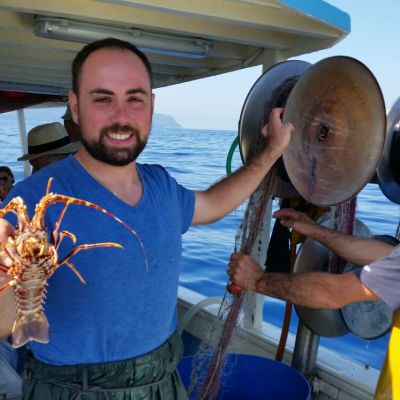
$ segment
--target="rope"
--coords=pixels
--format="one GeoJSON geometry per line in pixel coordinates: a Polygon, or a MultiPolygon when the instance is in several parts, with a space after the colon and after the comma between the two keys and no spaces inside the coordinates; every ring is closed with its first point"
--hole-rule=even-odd
{"type": "MultiPolygon", "coordinates": [[[[285,310],[284,319],[282,327],[281,334],[279,342],[276,353],[275,360],[282,361],[286,347],[287,339],[289,331],[293,305],[291,302],[287,301],[285,305],[285,310]]],[[[296,245],[290,240],[290,273],[293,273],[294,266],[297,254],[296,253],[296,245]]]]}

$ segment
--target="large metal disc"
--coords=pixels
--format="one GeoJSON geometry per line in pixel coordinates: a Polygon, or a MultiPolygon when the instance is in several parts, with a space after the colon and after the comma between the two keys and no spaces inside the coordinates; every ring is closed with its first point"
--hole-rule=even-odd
{"type": "Polygon", "coordinates": [[[279,63],[275,65],[266,71],[259,77],[250,90],[243,105],[239,122],[239,140],[241,157],[243,162],[247,160],[252,148],[257,142],[261,136],[261,130],[264,124],[265,109],[266,104],[271,101],[274,91],[288,79],[300,76],[312,65],[306,61],[292,60],[279,63]]]}
{"type": "MultiPolygon", "coordinates": [[[[389,332],[392,325],[393,314],[393,310],[381,300],[375,301],[368,301],[353,303],[346,306],[341,309],[341,312],[346,325],[353,334],[365,339],[375,339],[380,337],[389,332]]],[[[376,239],[395,246],[400,242],[397,239],[391,236],[385,235],[373,236],[376,239]]],[[[345,267],[344,272],[353,271],[361,267],[353,265],[355,264],[348,263],[345,267]]]]}
{"type": "Polygon", "coordinates": [[[400,97],[392,107],[387,118],[387,126],[386,139],[382,158],[378,166],[377,171],[378,182],[381,189],[385,196],[390,200],[400,205],[400,97]]]}
{"type": "Polygon", "coordinates": [[[324,59],[313,65],[302,75],[290,95],[284,113],[283,120],[291,122],[295,127],[290,144],[283,155],[285,167],[291,181],[298,192],[308,201],[316,205],[329,206],[340,204],[354,197],[368,182],[374,173],[381,157],[384,145],[386,126],[386,112],[383,98],[379,85],[373,75],[364,64],[350,57],[337,56],[324,59]]]}
{"type": "MultiPolygon", "coordinates": [[[[309,330],[318,335],[324,337],[334,337],[341,336],[349,332],[348,328],[339,309],[326,309],[322,308],[318,309],[311,308],[295,305],[295,308],[300,319],[309,330]]],[[[293,273],[306,272],[314,272],[319,271],[324,272],[328,272],[329,260],[329,250],[317,241],[307,238],[301,246],[296,258],[293,273]]],[[[355,235],[362,237],[369,237],[371,234],[367,226],[356,218],[355,227],[355,235]]],[[[333,219],[323,219],[321,225],[331,228],[333,227],[333,219]]]]}

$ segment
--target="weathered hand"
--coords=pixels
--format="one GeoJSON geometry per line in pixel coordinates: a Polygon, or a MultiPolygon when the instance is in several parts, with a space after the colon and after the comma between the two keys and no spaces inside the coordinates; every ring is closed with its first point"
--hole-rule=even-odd
{"type": "Polygon", "coordinates": [[[292,124],[288,122],[282,124],[281,116],[283,112],[283,108],[274,108],[271,112],[269,119],[268,124],[264,126],[261,132],[267,141],[264,152],[270,152],[278,154],[280,156],[289,144],[291,137],[292,132],[294,128],[292,124]]]}
{"type": "Polygon", "coordinates": [[[248,290],[256,291],[257,285],[259,281],[263,276],[263,272],[260,267],[252,257],[243,253],[236,252],[232,254],[229,262],[227,271],[230,276],[232,282],[233,282],[242,288],[248,290]]]}
{"type": "Polygon", "coordinates": [[[314,231],[319,228],[319,225],[305,214],[301,212],[291,209],[282,209],[274,212],[273,216],[279,219],[281,224],[286,227],[292,228],[299,233],[309,236],[311,236],[314,231]]]}

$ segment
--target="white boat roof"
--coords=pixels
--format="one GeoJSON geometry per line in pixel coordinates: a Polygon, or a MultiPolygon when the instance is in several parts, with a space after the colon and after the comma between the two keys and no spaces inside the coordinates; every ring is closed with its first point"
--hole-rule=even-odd
{"type": "Polygon", "coordinates": [[[346,13],[321,0],[97,0],[0,0],[0,92],[8,90],[59,95],[65,95],[70,88],[71,80],[70,68],[72,60],[84,43],[111,35],[124,38],[129,37],[148,55],[154,69],[154,88],[161,87],[257,65],[269,66],[291,57],[330,47],[345,37],[350,32],[350,18],[346,13]],[[56,35],[58,31],[63,36],[63,40],[38,35],[56,35]]]}

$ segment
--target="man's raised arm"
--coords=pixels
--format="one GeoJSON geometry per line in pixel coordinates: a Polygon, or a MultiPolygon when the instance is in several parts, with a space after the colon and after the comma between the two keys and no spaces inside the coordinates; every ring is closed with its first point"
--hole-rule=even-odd
{"type": "Polygon", "coordinates": [[[231,175],[215,184],[205,191],[200,191],[196,192],[196,197],[195,212],[192,224],[204,224],[214,222],[235,209],[247,198],[252,194],[273,165],[282,154],[289,143],[293,126],[289,123],[282,123],[280,116],[281,116],[283,109],[277,108],[271,112],[268,124],[263,128],[262,132],[266,138],[266,145],[264,149],[231,175]]]}

